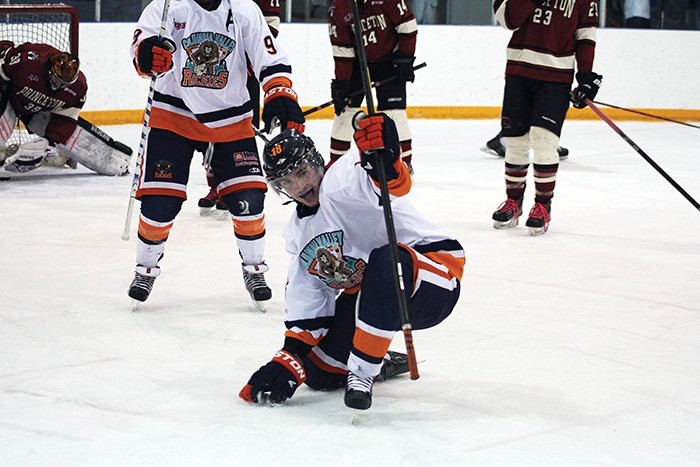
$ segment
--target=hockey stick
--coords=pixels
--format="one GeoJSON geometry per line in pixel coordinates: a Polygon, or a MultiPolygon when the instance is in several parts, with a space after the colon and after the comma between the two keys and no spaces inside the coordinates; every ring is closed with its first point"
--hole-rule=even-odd
{"type": "Polygon", "coordinates": [[[133,154],[133,150],[125,144],[115,140],[108,135],[106,133],[90,122],[86,120],[79,116],[78,121],[78,125],[102,141],[110,147],[130,156],[133,154]]]}
{"type": "MultiPolygon", "coordinates": [[[[130,228],[135,198],[139,179],[142,168],[141,161],[144,156],[145,151],[146,137],[150,119],[150,115],[155,91],[155,86],[158,75],[154,74],[151,79],[147,102],[145,110],[141,135],[137,156],[136,164],[136,168],[132,182],[124,229],[121,237],[123,241],[128,241],[130,237],[130,228]]],[[[161,19],[161,23],[159,33],[159,38],[163,37],[165,29],[170,2],[170,0],[165,0],[161,19]]]]}
{"type": "Polygon", "coordinates": [[[593,102],[596,104],[628,112],[648,117],[670,122],[691,127],[693,128],[700,129],[700,126],[695,125],[688,123],[668,118],[647,113],[614,105],[594,100],[593,102]]]}
{"type": "MultiPolygon", "coordinates": [[[[386,171],[385,167],[378,152],[374,152],[374,159],[377,170],[381,192],[381,202],[386,226],[391,259],[393,264],[392,270],[394,278],[395,292],[397,296],[402,327],[406,349],[409,369],[410,379],[414,380],[419,378],[411,326],[408,313],[408,308],[405,294],[402,267],[399,261],[396,233],[390,201],[386,171]]],[[[359,61],[362,72],[363,86],[367,108],[370,116],[376,114],[371,89],[372,88],[364,45],[359,12],[356,0],[347,0],[350,6],[353,18],[354,30],[359,61]]]]}
{"type": "Polygon", "coordinates": [[[593,112],[595,113],[617,133],[641,156],[660,174],[700,212],[700,204],[692,197],[671,177],[657,164],[638,146],[618,127],[589,99],[585,99],[586,104],[590,107],[593,112]]]}
{"type": "MultiPolygon", "coordinates": [[[[331,100],[315,107],[306,110],[302,113],[305,117],[311,114],[333,105],[334,101],[331,100]]],[[[394,81],[397,79],[397,76],[391,76],[391,77],[378,81],[371,83],[371,87],[376,88],[394,81]]],[[[348,98],[358,96],[365,93],[364,86],[363,88],[350,93],[345,97],[348,98]]],[[[413,67],[413,71],[418,70],[427,66],[427,63],[424,62],[413,67]]]]}

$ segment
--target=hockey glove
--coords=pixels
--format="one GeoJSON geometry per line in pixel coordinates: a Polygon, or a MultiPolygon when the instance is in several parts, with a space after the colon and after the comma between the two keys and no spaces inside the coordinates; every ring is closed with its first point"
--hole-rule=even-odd
{"type": "Polygon", "coordinates": [[[576,75],[578,85],[571,93],[570,99],[574,107],[578,109],[584,109],[587,105],[585,102],[586,99],[593,100],[598,92],[603,77],[593,72],[578,72],[576,75]]]}
{"type": "Polygon", "coordinates": [[[348,96],[351,91],[351,82],[348,80],[333,79],[331,82],[331,95],[333,102],[335,115],[339,116],[345,109],[349,103],[348,96]]]}
{"type": "Polygon", "coordinates": [[[172,53],[176,50],[175,44],[172,40],[156,36],[152,36],[143,40],[139,45],[137,55],[139,72],[143,74],[152,74],[159,75],[168,71],[173,67],[172,53]]]}
{"type": "Polygon", "coordinates": [[[56,150],[45,138],[39,137],[34,140],[21,144],[17,150],[17,152],[5,161],[5,169],[10,172],[23,173],[34,170],[41,166],[44,161],[45,157],[55,155],[56,150]]]}
{"type": "Polygon", "coordinates": [[[413,64],[415,60],[415,57],[406,55],[399,53],[395,53],[392,58],[394,71],[396,76],[397,83],[414,82],[415,76],[413,68],[413,64]]]}
{"type": "Polygon", "coordinates": [[[360,151],[361,165],[374,180],[378,180],[374,154],[377,153],[384,166],[388,180],[397,179],[399,175],[393,164],[398,158],[400,154],[399,138],[396,126],[392,119],[382,113],[364,118],[354,118],[353,123],[356,129],[354,135],[355,143],[360,151]]]}
{"type": "Polygon", "coordinates": [[[300,132],[304,132],[304,126],[305,118],[297,102],[297,94],[289,87],[281,85],[270,88],[265,95],[262,116],[264,124],[263,132],[270,134],[273,128],[273,119],[277,118],[279,120],[282,130],[289,128],[295,129],[300,132]]]}
{"type": "Polygon", "coordinates": [[[264,401],[263,395],[267,393],[267,400],[274,404],[281,403],[292,397],[297,388],[306,380],[305,370],[299,358],[283,349],[277,352],[270,362],[263,366],[253,374],[246,385],[239,393],[239,397],[249,403],[259,403],[264,401]]]}

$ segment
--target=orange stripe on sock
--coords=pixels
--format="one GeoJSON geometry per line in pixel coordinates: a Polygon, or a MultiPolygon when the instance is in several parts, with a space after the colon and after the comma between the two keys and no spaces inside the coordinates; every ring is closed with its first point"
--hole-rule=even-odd
{"type": "Polygon", "coordinates": [[[265,218],[263,215],[260,219],[246,220],[241,220],[233,219],[233,224],[235,233],[246,236],[255,236],[261,234],[265,232],[265,218]]]}
{"type": "Polygon", "coordinates": [[[171,223],[165,226],[153,226],[147,223],[140,219],[138,229],[138,234],[145,239],[151,241],[163,241],[167,239],[169,235],[170,230],[173,224],[171,223]]]}
{"type": "Polygon", "coordinates": [[[359,328],[356,328],[353,340],[353,346],[360,351],[375,358],[384,358],[391,343],[391,339],[380,337],[369,333],[359,328]]]}

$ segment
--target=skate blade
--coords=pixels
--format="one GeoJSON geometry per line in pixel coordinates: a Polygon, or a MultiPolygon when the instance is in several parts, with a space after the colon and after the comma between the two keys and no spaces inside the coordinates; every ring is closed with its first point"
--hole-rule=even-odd
{"type": "Polygon", "coordinates": [[[252,302],[255,307],[255,308],[264,313],[267,311],[266,304],[267,303],[259,301],[253,300],[252,301],[252,302]]]}
{"type": "Polygon", "coordinates": [[[132,303],[131,304],[132,308],[131,310],[132,312],[136,312],[139,311],[139,305],[143,302],[137,301],[139,300],[132,299],[132,303]]]}
{"type": "Polygon", "coordinates": [[[543,227],[529,227],[529,235],[532,236],[536,236],[544,234],[547,230],[548,226],[546,225],[543,227]]]}
{"type": "Polygon", "coordinates": [[[485,146],[481,148],[481,151],[494,156],[499,157],[505,157],[503,156],[502,156],[496,151],[492,149],[487,146],[485,146]]]}
{"type": "Polygon", "coordinates": [[[493,224],[493,228],[496,229],[506,229],[516,227],[518,224],[518,218],[514,218],[510,220],[505,222],[496,221],[494,220],[493,224]]]}
{"type": "Polygon", "coordinates": [[[199,211],[200,216],[205,217],[211,216],[211,215],[213,211],[213,207],[201,207],[200,206],[199,211]]]}
{"type": "Polygon", "coordinates": [[[216,220],[220,220],[221,221],[231,219],[229,211],[223,210],[216,210],[213,214],[216,220]]]}

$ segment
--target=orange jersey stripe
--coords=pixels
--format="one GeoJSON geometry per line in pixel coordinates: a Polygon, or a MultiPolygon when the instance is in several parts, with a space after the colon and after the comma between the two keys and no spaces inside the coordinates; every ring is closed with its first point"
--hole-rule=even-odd
{"type": "Polygon", "coordinates": [[[197,141],[214,142],[226,142],[254,138],[254,134],[252,124],[252,118],[247,118],[228,125],[216,128],[211,128],[196,120],[157,107],[153,107],[149,124],[150,127],[172,131],[183,137],[197,141]]]}
{"type": "MultiPolygon", "coordinates": [[[[465,257],[459,258],[448,253],[442,252],[425,252],[424,256],[434,261],[447,267],[451,274],[456,278],[461,281],[465,264],[465,257]]],[[[445,274],[440,272],[441,274],[445,274]]]]}
{"type": "Polygon", "coordinates": [[[305,331],[299,333],[289,330],[285,331],[285,337],[289,337],[297,339],[311,346],[315,346],[319,343],[320,339],[316,339],[313,335],[305,331]]]}
{"type": "MultiPolygon", "coordinates": [[[[399,174],[398,178],[388,181],[387,185],[390,195],[400,197],[408,194],[412,186],[412,181],[406,165],[399,158],[392,164],[399,174]]],[[[379,188],[379,183],[372,178],[372,181],[377,188],[379,188]]]]}
{"type": "Polygon", "coordinates": [[[258,219],[249,220],[233,219],[234,231],[238,234],[246,236],[255,236],[261,234],[265,232],[265,217],[263,216],[258,219]]]}
{"type": "Polygon", "coordinates": [[[355,330],[353,341],[353,346],[357,349],[366,354],[376,358],[383,358],[386,354],[391,343],[391,339],[377,336],[372,334],[357,327],[355,330]]]}
{"type": "Polygon", "coordinates": [[[135,198],[138,199],[145,195],[157,195],[172,196],[181,198],[186,200],[187,198],[186,193],[180,190],[171,189],[163,188],[138,188],[135,198]]]}
{"type": "Polygon", "coordinates": [[[167,239],[169,235],[170,230],[173,224],[171,223],[165,226],[154,226],[147,223],[141,220],[138,227],[138,234],[147,240],[152,241],[163,241],[167,239]]]}
{"type": "Polygon", "coordinates": [[[264,182],[249,182],[235,183],[224,188],[218,191],[219,197],[222,197],[228,194],[236,192],[251,190],[255,189],[260,190],[267,192],[267,184],[264,182]]]}

